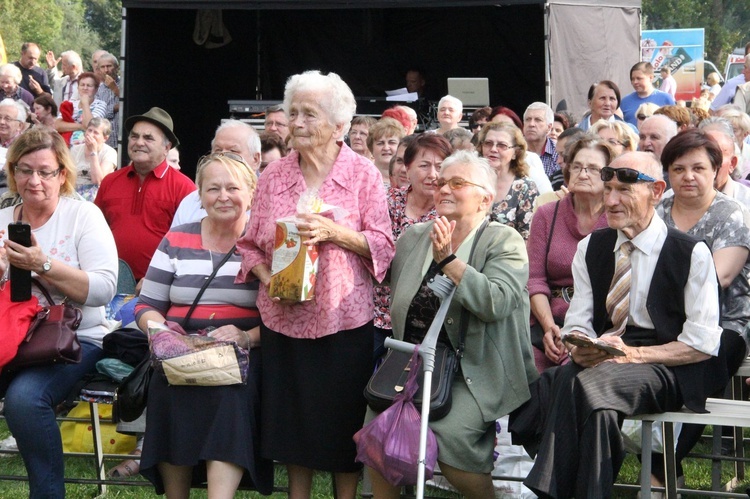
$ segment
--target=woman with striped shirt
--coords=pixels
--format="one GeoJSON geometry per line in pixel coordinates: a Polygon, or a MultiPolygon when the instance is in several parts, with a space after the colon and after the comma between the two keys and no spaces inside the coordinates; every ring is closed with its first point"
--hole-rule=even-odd
{"type": "Polygon", "coordinates": [[[247,384],[214,387],[196,386],[169,386],[164,376],[156,372],[151,379],[141,473],[153,483],[158,494],[166,493],[168,497],[188,497],[191,484],[207,481],[209,497],[232,497],[244,476],[261,493],[270,494],[273,484],[272,462],[260,458],[258,421],[259,415],[260,317],[256,307],[257,283],[235,284],[234,280],[240,268],[241,256],[235,253],[218,270],[186,324],[185,318],[201,287],[244,232],[249,208],[257,180],[253,171],[240,157],[226,152],[208,155],[199,162],[196,179],[202,205],[208,215],[200,221],[173,228],[160,243],[147,272],[135,317],[140,328],[146,332],[148,320],[178,322],[189,332],[213,326],[212,337],[233,342],[250,351],[250,369],[247,384]]]}

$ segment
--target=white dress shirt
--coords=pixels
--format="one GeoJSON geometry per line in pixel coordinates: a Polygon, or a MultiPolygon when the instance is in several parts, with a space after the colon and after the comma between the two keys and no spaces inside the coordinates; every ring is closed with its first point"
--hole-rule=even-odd
{"type": "MultiPolygon", "coordinates": [[[[677,340],[701,352],[714,356],[718,353],[722,329],[719,325],[718,283],[711,252],[703,242],[695,245],[691,257],[688,281],[684,289],[684,299],[686,311],[686,320],[677,340]]],[[[654,326],[646,308],[651,281],[658,259],[667,236],[667,226],[655,213],[648,227],[631,240],[636,247],[631,254],[631,286],[628,325],[652,330],[654,326]]],[[[593,338],[597,336],[593,328],[593,301],[592,290],[585,258],[591,235],[579,242],[572,266],[574,281],[574,294],[561,332],[563,336],[574,331],[583,333],[593,338]]],[[[628,239],[619,229],[615,249],[615,258],[619,257],[620,245],[628,239]]]]}

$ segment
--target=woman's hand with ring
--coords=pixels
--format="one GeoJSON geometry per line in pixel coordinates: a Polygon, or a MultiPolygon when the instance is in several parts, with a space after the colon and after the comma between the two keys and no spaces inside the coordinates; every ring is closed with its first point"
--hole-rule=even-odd
{"type": "Polygon", "coordinates": [[[298,214],[297,217],[300,221],[296,225],[300,235],[309,238],[304,244],[308,246],[330,241],[335,242],[337,232],[338,224],[323,216],[315,214],[298,214]]]}

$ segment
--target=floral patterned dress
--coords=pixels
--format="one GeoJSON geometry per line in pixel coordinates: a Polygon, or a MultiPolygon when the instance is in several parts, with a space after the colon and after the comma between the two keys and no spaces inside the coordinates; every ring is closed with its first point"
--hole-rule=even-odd
{"type": "Polygon", "coordinates": [[[516,177],[505,197],[500,201],[494,204],[492,210],[492,218],[503,224],[513,228],[522,236],[524,240],[528,239],[533,212],[534,202],[539,193],[536,184],[528,177],[516,177]]]}
{"type": "MultiPolygon", "coordinates": [[[[388,204],[394,244],[407,228],[416,223],[426,222],[434,219],[438,216],[434,207],[427,213],[416,219],[409,218],[406,212],[406,205],[408,194],[412,190],[411,186],[400,188],[389,188],[388,193],[388,204]]],[[[382,329],[391,329],[390,312],[390,297],[391,291],[389,286],[379,285],[374,288],[374,300],[375,304],[374,319],[374,327],[382,329]]]]}

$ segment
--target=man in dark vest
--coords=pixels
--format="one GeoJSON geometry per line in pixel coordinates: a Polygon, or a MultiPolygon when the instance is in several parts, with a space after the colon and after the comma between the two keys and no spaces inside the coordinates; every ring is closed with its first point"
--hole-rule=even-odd
{"type": "Polygon", "coordinates": [[[719,289],[712,257],[707,245],[666,226],[654,211],[666,187],[659,162],[649,153],[635,152],[622,155],[601,171],[608,228],[593,233],[579,244],[573,263],[574,293],[561,335],[580,335],[601,341],[622,351],[621,357],[595,346],[572,346],[567,342],[571,363],[546,371],[532,389],[532,400],[513,415],[511,427],[515,441],[538,451],[536,462],[524,483],[541,498],[609,498],[625,454],[620,428],[623,416],[679,410],[683,405],[696,412],[705,412],[706,397],[729,378],[718,360],[721,332],[719,325],[719,289]],[[533,425],[521,428],[524,421],[533,425]]]}

